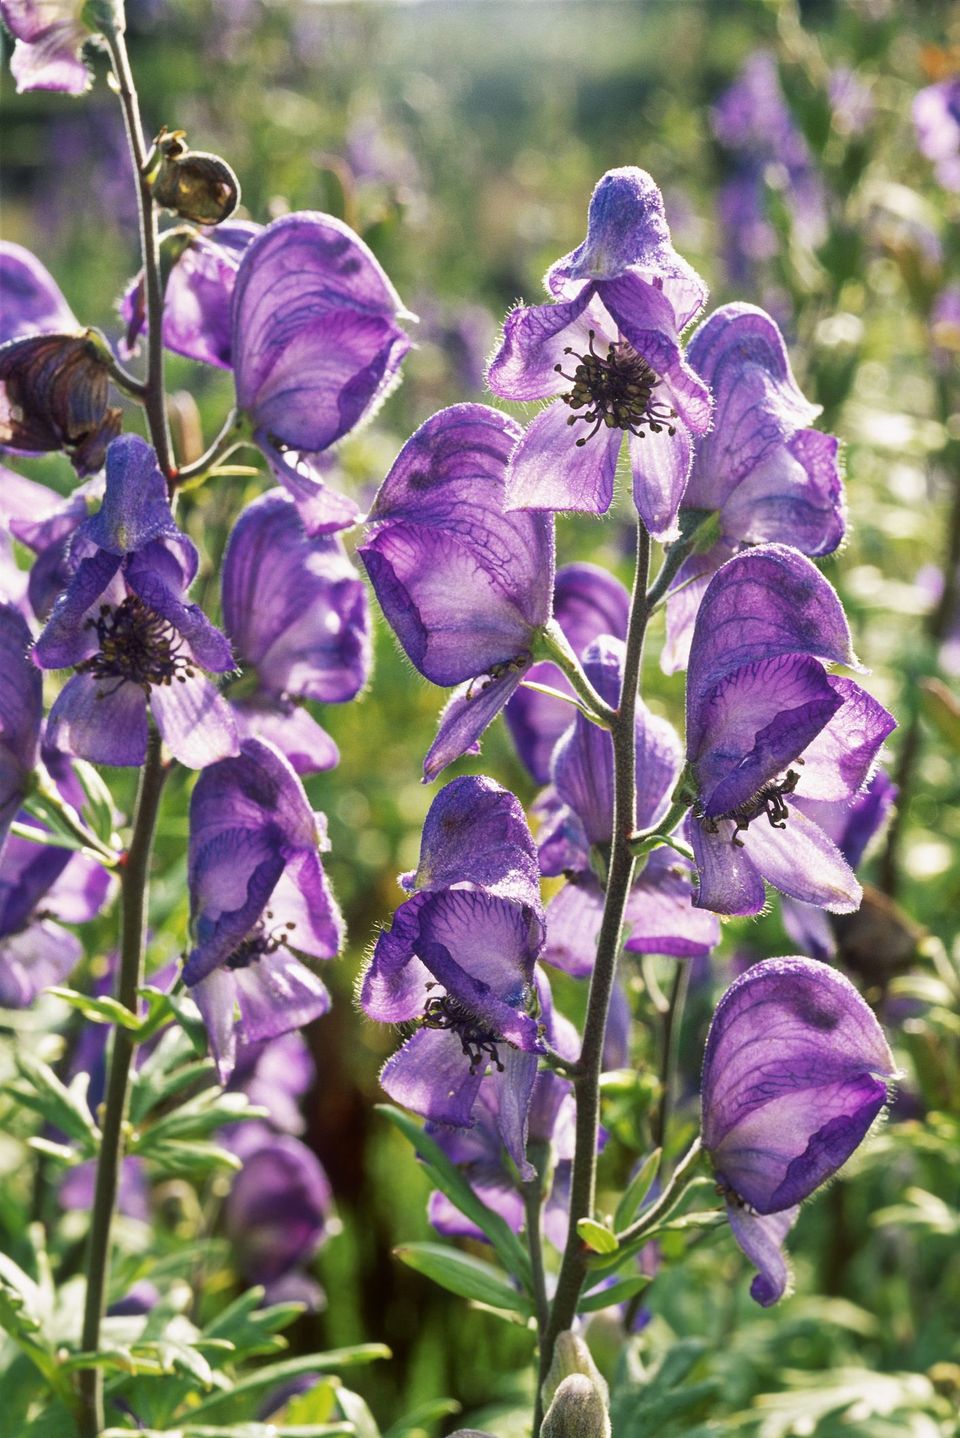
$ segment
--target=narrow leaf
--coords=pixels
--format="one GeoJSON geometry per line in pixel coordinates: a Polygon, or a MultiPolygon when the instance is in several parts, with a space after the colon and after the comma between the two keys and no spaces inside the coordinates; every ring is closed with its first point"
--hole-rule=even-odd
{"type": "Polygon", "coordinates": [[[426,1243],[414,1243],[394,1248],[395,1256],[442,1287],[460,1296],[528,1316],[532,1315],[532,1306],[528,1298],[517,1290],[502,1276],[488,1264],[471,1256],[438,1244],[426,1243]]]}
{"type": "Polygon", "coordinates": [[[627,1226],[633,1219],[650,1190],[658,1171],[662,1155],[662,1149],[658,1148],[647,1157],[634,1177],[628,1185],[617,1207],[614,1218],[614,1230],[619,1231],[627,1226]]]}
{"type": "Polygon", "coordinates": [[[605,1255],[614,1254],[618,1248],[618,1241],[612,1230],[590,1218],[583,1218],[578,1221],[577,1228],[578,1233],[584,1243],[594,1252],[605,1255]]]}
{"type": "Polygon", "coordinates": [[[131,1031],[140,1030],[141,1022],[139,1017],[110,996],[97,997],[89,996],[67,988],[52,985],[45,991],[66,1003],[92,1021],[100,1023],[116,1023],[131,1031]]]}
{"type": "Polygon", "coordinates": [[[582,1313],[592,1313],[628,1301],[646,1288],[652,1280],[647,1276],[636,1276],[613,1284],[603,1289],[599,1289],[581,1298],[578,1304],[578,1311],[582,1313]]]}
{"type": "Polygon", "coordinates": [[[12,1090],[28,1106],[81,1145],[86,1157],[94,1156],[98,1147],[100,1135],[85,1101],[78,1096],[78,1089],[66,1087],[47,1064],[22,1049],[14,1059],[20,1075],[27,1086],[15,1085],[12,1090]]]}
{"type": "Polygon", "coordinates": [[[191,1419],[209,1412],[239,1396],[248,1396],[304,1374],[324,1372],[390,1358],[391,1350],[381,1343],[370,1343],[330,1351],[305,1355],[261,1367],[254,1372],[243,1376],[228,1392],[217,1393],[204,1398],[192,1410],[191,1419]]]}

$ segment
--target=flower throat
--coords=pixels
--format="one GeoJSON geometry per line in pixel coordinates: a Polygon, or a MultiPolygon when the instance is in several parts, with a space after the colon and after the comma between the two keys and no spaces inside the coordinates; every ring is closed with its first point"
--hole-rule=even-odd
{"type": "Polygon", "coordinates": [[[98,680],[114,679],[118,681],[113,690],[98,692],[99,699],[114,691],[124,682],[136,683],[147,695],[153,685],[170,685],[176,678],[180,683],[194,677],[192,661],[180,653],[181,640],[170,623],[136,596],[128,596],[119,606],[101,605],[97,618],[88,620],[87,625],[95,629],[100,646],[97,654],[77,665],[77,672],[91,673],[98,680]]]}
{"type": "Polygon", "coordinates": [[[566,423],[573,426],[579,419],[594,426],[590,433],[577,439],[576,446],[582,447],[604,427],[621,429],[643,438],[647,427],[652,433],[659,433],[665,428],[672,437],[676,431],[670,421],[677,419],[676,410],[654,398],[654,391],[662,381],[646,360],[625,339],[610,343],[605,358],[594,350],[595,331],[590,329],[588,353],[579,356],[569,345],[564,351],[578,360],[573,375],[567,375],[559,363],[554,366],[555,371],[571,382],[574,388],[560,397],[572,410],[585,409],[585,414],[571,414],[566,423]]]}

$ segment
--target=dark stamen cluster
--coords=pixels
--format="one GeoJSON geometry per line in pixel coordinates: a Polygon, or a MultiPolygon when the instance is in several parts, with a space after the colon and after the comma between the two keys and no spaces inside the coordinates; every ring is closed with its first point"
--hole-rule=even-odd
{"type": "Polygon", "coordinates": [[[594,350],[595,330],[589,330],[589,353],[578,356],[570,346],[563,351],[578,360],[573,375],[568,375],[559,364],[554,366],[555,371],[572,382],[573,388],[560,398],[574,410],[585,409],[586,413],[570,415],[568,424],[573,425],[580,419],[593,425],[591,432],[575,441],[580,448],[603,427],[626,430],[641,438],[645,436],[645,427],[657,434],[665,428],[672,437],[676,427],[669,422],[677,418],[675,410],[654,398],[654,391],[662,381],[646,360],[624,339],[610,344],[605,359],[594,350]]]}
{"type": "Polygon", "coordinates": [[[428,998],[421,1023],[424,1028],[453,1031],[460,1040],[463,1053],[470,1059],[470,1073],[475,1074],[491,1060],[499,1073],[504,1071],[504,1066],[499,1059],[497,1044],[499,1040],[497,1034],[478,1022],[478,1017],[458,1000],[447,993],[428,998]]]}
{"type": "Polygon", "coordinates": [[[735,847],[744,847],[743,841],[738,838],[739,832],[747,830],[751,822],[766,813],[771,827],[785,829],[790,812],[783,796],[795,792],[800,776],[798,770],[789,769],[782,780],[771,781],[764,785],[752,796],[732,809],[707,821],[706,826],[710,832],[717,833],[717,819],[733,819],[736,825],[731,842],[735,847]]]}
{"type": "MultiPolygon", "coordinates": [[[[245,937],[234,951],[224,962],[226,968],[233,970],[246,968],[255,963],[265,956],[275,953],[289,942],[290,932],[296,927],[292,921],[268,930],[261,923],[245,937]]],[[[268,911],[266,918],[271,918],[272,914],[268,911]]]]}
{"type": "Polygon", "coordinates": [[[76,666],[78,672],[92,673],[97,680],[115,679],[117,683],[112,690],[98,692],[98,698],[114,692],[124,682],[136,683],[147,695],[153,685],[170,685],[175,678],[181,683],[194,676],[192,661],[180,653],[181,639],[170,623],[135,596],[129,596],[118,606],[102,604],[97,618],[87,620],[87,626],[96,629],[99,652],[76,666]]]}

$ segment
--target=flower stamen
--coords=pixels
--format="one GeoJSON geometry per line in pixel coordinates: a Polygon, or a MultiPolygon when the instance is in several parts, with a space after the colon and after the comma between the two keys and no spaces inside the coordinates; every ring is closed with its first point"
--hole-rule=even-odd
{"type": "Polygon", "coordinates": [[[579,355],[569,346],[564,350],[578,361],[572,375],[568,375],[558,363],[553,369],[572,384],[572,389],[559,397],[573,410],[585,409],[584,414],[571,414],[567,422],[570,426],[581,420],[594,426],[589,433],[575,440],[577,447],[582,447],[603,428],[621,428],[643,439],[648,428],[651,433],[660,433],[665,428],[671,437],[677,432],[675,426],[669,422],[677,418],[676,411],[665,402],[654,398],[654,391],[662,381],[645,358],[624,339],[610,343],[605,358],[594,349],[596,332],[590,329],[588,353],[579,355]]]}
{"type": "Polygon", "coordinates": [[[783,779],[771,781],[765,784],[746,800],[730,810],[703,821],[709,833],[718,833],[718,819],[734,820],[736,825],[731,841],[735,847],[745,847],[743,841],[738,838],[739,833],[747,830],[751,822],[763,814],[767,815],[771,828],[786,829],[789,812],[784,796],[795,791],[800,778],[799,770],[789,769],[783,779]]]}
{"type": "Polygon", "coordinates": [[[449,1030],[455,1033],[461,1044],[462,1051],[470,1061],[470,1074],[475,1074],[491,1060],[497,1071],[504,1072],[504,1064],[500,1061],[497,1044],[501,1041],[496,1033],[482,1024],[474,1013],[449,993],[428,998],[421,1022],[421,1027],[439,1030],[449,1030]]]}
{"type": "Polygon", "coordinates": [[[97,654],[76,665],[76,671],[90,673],[98,680],[116,679],[116,683],[111,689],[98,691],[97,698],[110,697],[125,681],[137,684],[148,696],[151,686],[170,685],[174,679],[182,683],[195,676],[193,661],[181,653],[182,641],[171,623],[135,596],[129,596],[118,606],[101,604],[98,616],[87,620],[87,626],[95,629],[100,646],[97,654]]]}

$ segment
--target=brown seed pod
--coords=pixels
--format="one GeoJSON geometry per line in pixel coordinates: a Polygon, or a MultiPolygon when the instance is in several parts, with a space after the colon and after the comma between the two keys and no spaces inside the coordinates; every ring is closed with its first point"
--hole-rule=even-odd
{"type": "Polygon", "coordinates": [[[240,195],[239,183],[231,167],[220,157],[210,153],[190,151],[183,131],[167,132],[164,128],[156,138],[153,160],[149,168],[149,181],[155,201],[163,207],[172,210],[182,218],[204,225],[216,225],[228,218],[235,211],[240,195]]]}

